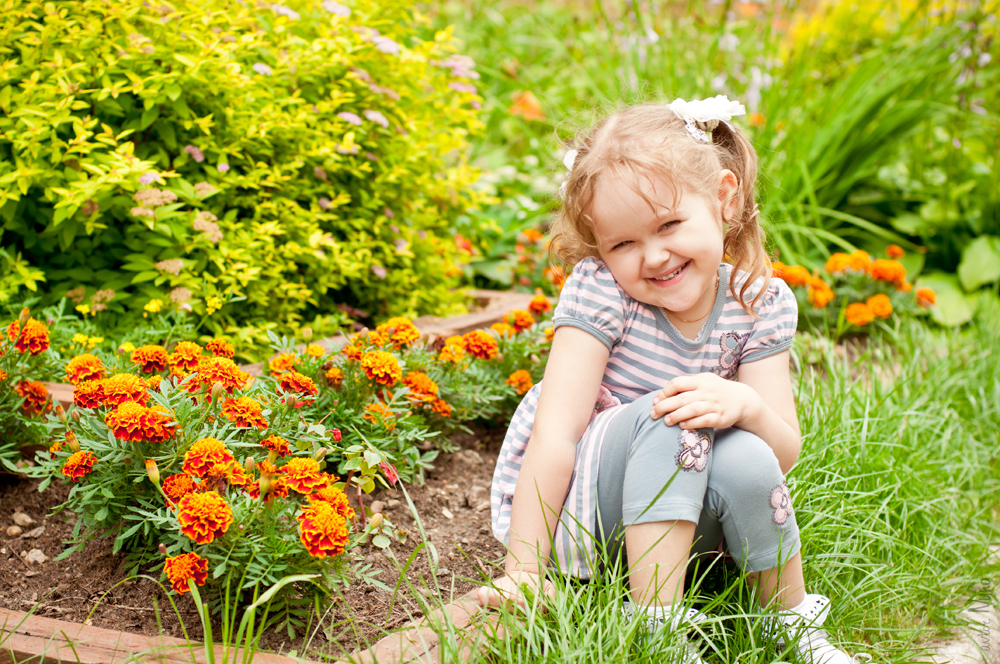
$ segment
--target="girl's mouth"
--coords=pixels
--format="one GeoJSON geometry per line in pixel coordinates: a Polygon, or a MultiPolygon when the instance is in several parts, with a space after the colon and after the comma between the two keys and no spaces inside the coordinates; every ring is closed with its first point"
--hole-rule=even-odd
{"type": "Polygon", "coordinates": [[[655,277],[647,280],[653,282],[657,286],[668,286],[674,284],[682,278],[691,262],[689,261],[671,272],[666,274],[661,277],[655,277]]]}

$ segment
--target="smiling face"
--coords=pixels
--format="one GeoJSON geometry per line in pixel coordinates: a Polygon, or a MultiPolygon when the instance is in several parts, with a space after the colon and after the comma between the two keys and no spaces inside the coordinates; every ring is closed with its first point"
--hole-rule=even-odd
{"type": "MultiPolygon", "coordinates": [[[[623,290],[633,298],[649,305],[662,307],[682,318],[694,319],[706,315],[712,308],[716,294],[715,281],[723,254],[723,226],[715,203],[704,196],[681,189],[679,199],[675,201],[672,189],[666,181],[642,179],[640,187],[644,195],[658,204],[652,207],[625,180],[613,175],[597,185],[592,210],[594,229],[600,255],[623,290]]],[[[729,170],[722,170],[719,182],[720,201],[728,200],[736,187],[736,178],[729,170]]]]}

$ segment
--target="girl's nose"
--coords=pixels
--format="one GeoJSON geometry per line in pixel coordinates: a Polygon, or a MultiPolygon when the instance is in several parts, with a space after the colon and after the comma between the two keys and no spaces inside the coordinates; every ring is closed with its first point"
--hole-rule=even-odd
{"type": "Polygon", "coordinates": [[[648,267],[664,266],[668,264],[671,258],[671,253],[667,248],[650,242],[645,249],[644,261],[648,267]]]}

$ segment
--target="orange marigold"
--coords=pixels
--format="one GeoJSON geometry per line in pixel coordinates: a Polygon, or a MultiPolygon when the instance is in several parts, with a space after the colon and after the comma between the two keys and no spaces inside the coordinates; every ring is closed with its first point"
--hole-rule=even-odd
{"type": "Polygon", "coordinates": [[[465,344],[465,350],[469,352],[472,356],[481,359],[492,359],[496,357],[498,352],[497,338],[482,330],[474,330],[463,335],[463,340],[465,344]]]}
{"type": "Polygon", "coordinates": [[[145,381],[147,388],[151,390],[158,391],[162,380],[162,376],[158,375],[149,376],[145,381]]]}
{"type": "Polygon", "coordinates": [[[231,359],[221,357],[204,358],[199,364],[194,378],[189,381],[188,391],[210,390],[215,383],[221,383],[229,395],[236,389],[243,389],[250,378],[249,374],[241,371],[231,359]]]}
{"type": "Polygon", "coordinates": [[[522,369],[516,371],[509,376],[505,383],[513,387],[516,392],[523,395],[532,388],[533,382],[530,373],[527,371],[522,369]]]}
{"type": "Polygon", "coordinates": [[[197,491],[198,486],[194,481],[191,476],[185,473],[178,473],[165,478],[162,483],[162,488],[166,496],[171,507],[175,506],[185,495],[197,491]]]}
{"type": "Polygon", "coordinates": [[[391,353],[384,351],[371,351],[366,353],[361,357],[360,364],[367,377],[379,384],[389,387],[393,386],[402,379],[402,370],[397,360],[391,353]]]}
{"type": "Polygon", "coordinates": [[[458,364],[464,356],[465,352],[465,342],[462,336],[455,336],[447,337],[438,358],[442,362],[450,362],[454,364],[458,364]]]}
{"type": "Polygon", "coordinates": [[[325,375],[327,382],[331,387],[338,388],[342,385],[344,378],[343,371],[338,367],[334,366],[327,371],[325,375]]]}
{"type": "Polygon", "coordinates": [[[51,405],[48,392],[44,385],[38,381],[33,381],[21,380],[15,387],[15,392],[24,399],[21,408],[27,416],[32,416],[39,415],[51,409],[51,405]]]}
{"type": "Polygon", "coordinates": [[[234,457],[222,442],[213,437],[207,437],[197,440],[185,453],[182,470],[193,477],[202,478],[209,476],[213,468],[219,464],[226,468],[234,461],[234,457]]]}
{"type": "Polygon", "coordinates": [[[816,309],[823,309],[835,298],[835,294],[831,287],[824,281],[818,278],[810,277],[808,284],[808,301],[816,309]]]}
{"type": "Polygon", "coordinates": [[[50,458],[54,460],[56,453],[63,451],[63,440],[56,439],[49,448],[50,458]]]}
{"type": "Polygon", "coordinates": [[[438,393],[438,385],[424,373],[420,372],[409,372],[403,380],[404,384],[409,388],[410,392],[408,396],[411,400],[420,401],[429,401],[434,399],[438,393]]]}
{"type": "Polygon", "coordinates": [[[320,472],[318,462],[310,457],[294,457],[280,469],[287,486],[300,494],[307,495],[329,483],[328,476],[320,472]]]}
{"type": "Polygon", "coordinates": [[[146,344],[133,351],[131,355],[131,360],[134,364],[139,365],[141,371],[147,373],[151,373],[163,371],[167,368],[169,359],[165,347],[154,344],[146,344]]]}
{"type": "Polygon", "coordinates": [[[897,259],[905,257],[905,252],[902,248],[895,244],[891,244],[887,246],[885,253],[887,257],[891,259],[897,259]]]}
{"type": "Polygon", "coordinates": [[[269,451],[275,453],[279,456],[290,456],[292,452],[288,443],[284,438],[276,435],[271,435],[260,441],[260,445],[269,451]]]}
{"type": "Polygon", "coordinates": [[[299,363],[299,358],[294,353],[280,353],[270,360],[268,365],[271,375],[278,375],[284,372],[292,370],[295,364],[299,363]]]}
{"type": "Polygon", "coordinates": [[[222,404],[222,413],[227,419],[238,427],[253,427],[261,429],[267,428],[268,424],[262,414],[262,405],[250,397],[241,396],[236,398],[227,398],[222,404]]]}
{"type": "Polygon", "coordinates": [[[308,498],[310,502],[319,501],[325,502],[333,506],[336,511],[346,519],[350,519],[354,518],[355,514],[354,510],[350,507],[347,496],[343,491],[332,486],[328,485],[320,489],[308,498]]]}
{"type": "Polygon", "coordinates": [[[884,294],[877,294],[867,298],[866,303],[876,317],[886,319],[890,317],[893,311],[893,307],[889,297],[884,294]]]}
{"type": "Polygon", "coordinates": [[[230,507],[221,496],[214,492],[209,491],[204,493],[189,493],[179,500],[177,517],[181,527],[181,532],[198,544],[208,544],[224,534],[233,522],[233,515],[230,507]]]}
{"type": "Polygon", "coordinates": [[[227,341],[220,339],[213,339],[206,344],[206,348],[213,356],[231,359],[235,354],[235,350],[232,344],[227,341]]]}
{"type": "Polygon", "coordinates": [[[847,322],[860,327],[868,324],[874,320],[874,312],[867,304],[858,302],[850,304],[847,308],[845,314],[847,322]]]}
{"type": "Polygon", "coordinates": [[[103,405],[104,401],[104,381],[95,381],[83,382],[76,386],[73,393],[74,403],[81,408],[93,409],[103,405]]]}
{"type": "Polygon", "coordinates": [[[810,278],[808,270],[801,266],[789,266],[779,262],[772,262],[772,269],[775,277],[782,279],[788,285],[792,287],[803,286],[807,285],[810,278]]]}
{"type": "Polygon", "coordinates": [[[860,272],[870,272],[872,267],[871,257],[864,251],[859,250],[851,253],[848,257],[847,268],[860,272]]]}
{"type": "Polygon", "coordinates": [[[173,352],[168,357],[168,362],[171,372],[182,377],[187,375],[196,369],[201,359],[202,347],[196,343],[188,341],[182,341],[177,343],[173,352]]]}
{"type": "Polygon", "coordinates": [[[106,370],[101,360],[92,354],[88,353],[84,353],[71,359],[65,368],[65,374],[69,383],[76,385],[82,382],[92,380],[99,380],[103,378],[106,370]]]}
{"type": "Polygon", "coordinates": [[[906,282],[906,269],[899,261],[887,259],[876,259],[872,265],[871,271],[872,275],[875,279],[894,284],[897,288],[901,288],[906,282]]]}
{"type": "Polygon", "coordinates": [[[408,346],[420,338],[421,334],[419,330],[408,317],[393,317],[381,325],[377,326],[376,331],[379,335],[390,343],[397,347],[404,346],[408,346]]]}
{"type": "Polygon", "coordinates": [[[532,298],[529,304],[529,311],[533,314],[541,316],[548,312],[553,307],[544,294],[539,294],[532,298]]]}
{"type": "Polygon", "coordinates": [[[443,417],[450,417],[452,411],[452,407],[448,403],[443,400],[438,398],[433,401],[431,405],[432,410],[443,417]]]}
{"type": "Polygon", "coordinates": [[[21,353],[29,352],[33,356],[40,354],[49,348],[49,335],[46,325],[30,317],[25,324],[23,332],[21,334],[19,322],[14,320],[8,327],[8,337],[14,344],[14,348],[21,353]]]}
{"type": "Polygon", "coordinates": [[[915,296],[918,305],[924,307],[929,307],[936,304],[936,293],[932,288],[922,287],[917,289],[915,296]]]}
{"type": "Polygon", "coordinates": [[[65,462],[62,470],[62,474],[74,482],[92,472],[94,465],[98,462],[96,457],[91,451],[80,451],[71,455],[65,462]]]}
{"type": "Polygon", "coordinates": [[[121,372],[102,381],[104,405],[114,407],[127,402],[136,402],[144,405],[148,401],[147,384],[140,376],[121,372]]]}
{"type": "Polygon", "coordinates": [[[294,371],[290,371],[281,375],[279,379],[279,386],[282,391],[307,395],[311,396],[318,394],[318,389],[313,380],[304,375],[294,371]]]}
{"type": "Polygon", "coordinates": [[[309,344],[307,347],[307,353],[310,357],[315,358],[319,358],[323,356],[326,352],[323,347],[318,344],[309,344]]]}
{"type": "Polygon", "coordinates": [[[387,430],[391,431],[395,429],[396,424],[393,420],[394,414],[388,406],[380,402],[375,402],[364,407],[367,412],[363,415],[363,418],[370,421],[374,424],[382,423],[387,430]]]}
{"type": "Polygon", "coordinates": [[[339,555],[345,551],[348,540],[348,528],[346,518],[332,505],[324,501],[312,501],[302,507],[301,513],[297,517],[300,522],[300,540],[306,550],[314,557],[322,558],[339,555]]]}
{"type": "Polygon", "coordinates": [[[498,323],[491,324],[490,329],[496,332],[500,338],[513,338],[517,331],[510,325],[506,323],[498,323]]]}
{"type": "Polygon", "coordinates": [[[105,416],[105,423],[117,439],[128,441],[145,441],[157,443],[167,441],[173,434],[175,428],[166,426],[172,422],[170,416],[159,406],[148,408],[138,403],[129,401],[119,405],[105,416]]]}
{"type": "Polygon", "coordinates": [[[167,558],[164,565],[164,571],[175,592],[182,595],[190,590],[189,581],[194,581],[197,586],[203,586],[207,580],[208,561],[194,552],[189,552],[184,554],[167,558]]]}
{"type": "Polygon", "coordinates": [[[549,327],[544,330],[544,333],[546,342],[551,343],[554,337],[555,330],[554,327],[549,327]]]}
{"type": "Polygon", "coordinates": [[[513,310],[504,315],[504,322],[512,326],[518,332],[528,329],[536,323],[530,312],[525,310],[513,310]]]}
{"type": "Polygon", "coordinates": [[[352,344],[347,344],[339,351],[344,354],[349,360],[357,361],[364,353],[364,349],[360,346],[352,344]]]}

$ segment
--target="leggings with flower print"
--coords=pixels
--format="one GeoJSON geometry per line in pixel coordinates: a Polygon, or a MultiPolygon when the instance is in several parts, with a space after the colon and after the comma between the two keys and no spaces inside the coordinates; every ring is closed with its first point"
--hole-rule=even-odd
{"type": "Polygon", "coordinates": [[[770,447],[756,435],[740,429],[686,431],[649,417],[654,392],[633,402],[610,425],[602,443],[598,471],[598,531],[611,555],[620,553],[625,560],[622,526],[672,520],[683,520],[697,523],[692,556],[717,550],[724,538],[728,552],[745,571],[754,572],[776,567],[795,555],[800,549],[799,534],[784,477],[770,447]]]}

